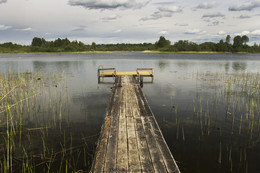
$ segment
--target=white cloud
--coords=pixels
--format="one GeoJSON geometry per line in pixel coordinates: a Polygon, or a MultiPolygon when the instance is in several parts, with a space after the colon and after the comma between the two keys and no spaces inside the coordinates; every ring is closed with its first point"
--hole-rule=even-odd
{"type": "Polygon", "coordinates": [[[235,33],[235,35],[242,35],[240,36],[245,35],[251,34],[250,33],[250,31],[245,31],[247,30],[243,31],[240,33],[235,33]]]}
{"type": "Polygon", "coordinates": [[[203,31],[199,29],[189,29],[184,33],[187,34],[203,34],[207,32],[205,31],[203,31]]]}
{"type": "Polygon", "coordinates": [[[19,31],[31,31],[33,29],[30,27],[26,28],[20,29],[16,29],[19,31]]]}
{"type": "Polygon", "coordinates": [[[202,3],[200,3],[197,7],[196,5],[195,9],[210,9],[216,6],[218,4],[215,2],[204,2],[202,3]]]}
{"type": "Polygon", "coordinates": [[[243,3],[239,3],[235,5],[229,7],[229,11],[251,11],[255,8],[256,8],[260,7],[260,0],[255,0],[255,1],[243,3]]]}
{"type": "Polygon", "coordinates": [[[113,33],[119,33],[123,31],[120,29],[115,30],[113,33]]]}
{"type": "Polygon", "coordinates": [[[157,8],[159,9],[159,11],[163,12],[178,13],[182,11],[181,7],[177,6],[173,6],[169,7],[161,7],[157,8]]]}
{"type": "Polygon", "coordinates": [[[88,9],[103,9],[101,10],[110,9],[118,9],[116,8],[123,9],[136,9],[144,7],[150,1],[141,2],[143,3],[138,2],[135,0],[69,0],[69,4],[72,6],[80,6],[84,7],[88,9]]]}
{"type": "Polygon", "coordinates": [[[112,15],[111,15],[107,17],[102,18],[102,20],[108,21],[115,20],[119,18],[120,18],[120,16],[115,14],[114,14],[112,15]]]}
{"type": "Polygon", "coordinates": [[[179,13],[182,12],[182,8],[179,6],[172,6],[170,7],[160,7],[159,6],[158,11],[154,12],[151,16],[147,17],[141,18],[142,21],[151,20],[155,20],[166,17],[173,17],[171,16],[175,13],[179,13]]]}
{"type": "Polygon", "coordinates": [[[11,26],[1,25],[0,26],[0,30],[6,30],[12,28],[11,26]]]}
{"type": "Polygon", "coordinates": [[[226,35],[228,33],[226,31],[222,30],[218,32],[218,35],[226,35]]]}
{"type": "Polygon", "coordinates": [[[251,32],[251,35],[260,35],[260,30],[255,30],[251,32]]]}
{"type": "Polygon", "coordinates": [[[166,30],[158,32],[158,34],[165,35],[169,34],[168,31],[164,31],[166,30]]]}

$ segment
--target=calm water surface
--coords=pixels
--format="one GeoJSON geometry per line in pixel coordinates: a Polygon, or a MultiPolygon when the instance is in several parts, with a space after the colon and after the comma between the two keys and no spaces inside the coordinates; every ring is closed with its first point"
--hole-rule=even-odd
{"type": "MultiPolygon", "coordinates": [[[[137,68],[154,68],[155,78],[153,84],[145,84],[143,90],[154,113],[166,140],[182,172],[246,172],[251,173],[260,172],[260,110],[259,106],[260,100],[260,67],[260,55],[241,54],[237,55],[231,54],[165,54],[121,53],[91,54],[57,54],[35,55],[0,55],[0,73],[5,74],[12,72],[40,72],[44,75],[51,74],[62,74],[66,79],[66,86],[70,101],[69,111],[75,134],[84,132],[88,136],[97,136],[87,139],[95,143],[105,115],[105,110],[112,84],[97,84],[97,67],[114,67],[119,71],[133,71],[137,68]]],[[[94,153],[95,144],[88,149],[94,153]]]]}

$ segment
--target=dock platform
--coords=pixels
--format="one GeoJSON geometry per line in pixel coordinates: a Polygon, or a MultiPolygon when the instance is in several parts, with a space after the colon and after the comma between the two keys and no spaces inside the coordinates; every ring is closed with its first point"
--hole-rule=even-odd
{"type": "Polygon", "coordinates": [[[170,172],[175,173],[181,173],[172,154],[168,147],[160,129],[143,93],[139,83],[135,76],[131,75],[119,75],[115,77],[115,81],[108,105],[104,122],[101,131],[94,160],[93,160],[91,172],[99,173],[118,172],[143,172],[166,173],[170,172]]]}
{"type": "Polygon", "coordinates": [[[152,68],[137,68],[136,71],[126,72],[117,72],[115,68],[100,68],[102,69],[98,69],[98,81],[100,84],[100,79],[106,77],[113,77],[114,81],[116,76],[134,76],[139,78],[137,79],[142,79],[144,77],[151,77],[152,79],[151,83],[152,81],[153,83],[154,76],[154,72],[152,68]]]}

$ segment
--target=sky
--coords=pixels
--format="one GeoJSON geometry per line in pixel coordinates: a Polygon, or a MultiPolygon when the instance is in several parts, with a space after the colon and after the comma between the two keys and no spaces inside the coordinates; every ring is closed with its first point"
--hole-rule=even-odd
{"type": "Polygon", "coordinates": [[[217,42],[221,39],[225,40],[226,35],[230,35],[232,39],[237,35],[247,35],[250,40],[249,44],[260,43],[260,0],[219,0],[215,1],[195,0],[97,0],[0,0],[0,43],[11,42],[26,45],[30,45],[33,38],[38,37],[48,40],[54,40],[58,38],[67,38],[70,40],[77,40],[87,44],[94,42],[98,44],[121,43],[153,43],[163,36],[173,43],[179,40],[187,40],[199,43],[208,41],[213,42],[217,42]]]}

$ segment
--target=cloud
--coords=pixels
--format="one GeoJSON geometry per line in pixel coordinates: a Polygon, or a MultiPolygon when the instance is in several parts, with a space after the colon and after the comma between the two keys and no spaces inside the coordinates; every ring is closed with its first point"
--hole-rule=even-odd
{"type": "Polygon", "coordinates": [[[158,34],[164,35],[168,35],[169,34],[168,31],[164,31],[166,30],[158,32],[158,34]]]}
{"type": "Polygon", "coordinates": [[[119,33],[123,31],[120,29],[115,30],[113,33],[119,33]]]}
{"type": "Polygon", "coordinates": [[[241,19],[247,19],[252,17],[248,15],[240,15],[240,16],[236,18],[241,19]]]}
{"type": "Polygon", "coordinates": [[[233,35],[241,35],[239,36],[247,35],[256,36],[260,36],[260,30],[255,30],[251,32],[249,31],[244,30],[246,31],[242,31],[241,33],[236,33],[233,35]]]}
{"type": "Polygon", "coordinates": [[[173,6],[169,7],[160,7],[159,6],[158,11],[154,12],[151,16],[139,19],[143,21],[151,20],[155,20],[166,17],[173,17],[171,16],[175,13],[179,13],[182,12],[182,8],[178,6],[173,6]]]}
{"type": "Polygon", "coordinates": [[[121,17],[118,15],[114,15],[116,14],[106,17],[102,18],[102,20],[106,21],[110,21],[115,20],[121,17]]]}
{"type": "Polygon", "coordinates": [[[229,7],[229,11],[250,11],[254,9],[255,8],[256,8],[260,7],[260,0],[255,0],[255,1],[243,3],[240,3],[229,7]]]}
{"type": "Polygon", "coordinates": [[[207,25],[210,26],[216,26],[220,24],[220,21],[216,20],[212,21],[207,25]]]}
{"type": "Polygon", "coordinates": [[[210,9],[216,6],[218,4],[215,2],[204,2],[202,3],[200,3],[197,7],[196,5],[195,9],[210,9]]]}
{"type": "Polygon", "coordinates": [[[188,26],[190,24],[182,23],[176,23],[175,26],[179,26],[183,27],[184,26],[188,26]]]}
{"type": "Polygon", "coordinates": [[[0,0],[0,5],[2,3],[6,3],[8,1],[6,0],[0,0]]]}
{"type": "Polygon", "coordinates": [[[255,30],[251,32],[251,35],[259,35],[260,37],[260,30],[255,30]]]}
{"type": "Polygon", "coordinates": [[[138,9],[143,7],[149,3],[149,1],[148,1],[141,3],[135,1],[137,0],[69,0],[69,5],[74,6],[80,6],[84,7],[88,9],[99,9],[103,10],[108,9],[118,9],[116,8],[123,9],[138,9]]]}
{"type": "Polygon", "coordinates": [[[215,13],[211,13],[205,14],[201,17],[204,18],[215,18],[220,17],[224,18],[225,16],[225,15],[219,12],[215,13]]]}
{"type": "Polygon", "coordinates": [[[75,29],[71,30],[77,32],[83,32],[81,31],[85,32],[85,30],[89,27],[82,25],[80,26],[76,26],[75,29]]]}
{"type": "Polygon", "coordinates": [[[207,32],[205,31],[203,31],[199,29],[189,29],[185,32],[183,33],[186,34],[203,34],[207,32]]]}
{"type": "Polygon", "coordinates": [[[176,4],[176,2],[172,1],[166,1],[162,2],[156,2],[152,4],[161,5],[169,5],[176,4]]]}
{"type": "Polygon", "coordinates": [[[228,32],[222,30],[220,31],[219,31],[217,35],[226,35],[227,33],[228,32]]]}
{"type": "Polygon", "coordinates": [[[240,33],[236,33],[233,35],[246,35],[250,34],[250,31],[243,31],[240,33]]]}
{"type": "Polygon", "coordinates": [[[20,29],[15,29],[18,31],[31,31],[33,29],[30,27],[26,28],[20,29]]]}
{"type": "Polygon", "coordinates": [[[0,26],[0,30],[6,30],[12,28],[11,26],[1,25],[0,26]]]}

